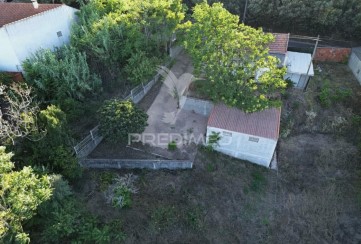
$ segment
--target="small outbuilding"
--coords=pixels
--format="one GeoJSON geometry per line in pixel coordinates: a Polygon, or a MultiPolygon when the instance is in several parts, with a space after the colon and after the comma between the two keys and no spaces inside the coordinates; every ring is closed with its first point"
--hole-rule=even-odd
{"type": "Polygon", "coordinates": [[[287,73],[284,79],[288,79],[292,81],[295,87],[301,89],[305,89],[307,85],[310,78],[310,77],[314,76],[314,71],[311,54],[307,53],[292,52],[288,51],[287,54],[286,65],[287,69],[287,73]]]}
{"type": "Polygon", "coordinates": [[[247,160],[253,163],[261,165],[269,168],[275,151],[279,136],[280,122],[280,118],[281,112],[280,108],[272,108],[260,112],[250,113],[246,113],[236,108],[230,108],[223,104],[219,104],[214,106],[209,118],[207,126],[207,143],[212,134],[217,133],[221,138],[215,148],[215,150],[239,159],[247,160]]]}
{"type": "Polygon", "coordinates": [[[361,47],[357,47],[359,48],[353,48],[349,60],[348,65],[352,71],[359,83],[361,84],[361,47]]]}

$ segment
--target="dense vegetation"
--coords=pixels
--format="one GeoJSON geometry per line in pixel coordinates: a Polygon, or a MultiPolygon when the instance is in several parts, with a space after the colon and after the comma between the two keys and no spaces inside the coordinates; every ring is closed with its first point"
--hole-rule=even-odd
{"type": "MultiPolygon", "coordinates": [[[[23,63],[26,84],[20,84],[2,75],[0,79],[0,132],[1,144],[8,148],[1,147],[0,193],[2,194],[1,211],[0,242],[15,242],[25,243],[30,241],[28,231],[33,241],[45,243],[54,242],[106,243],[123,240],[124,235],[120,228],[120,222],[103,223],[90,214],[75,196],[68,182],[76,182],[82,172],[72,150],[75,142],[73,132],[69,126],[69,120],[76,121],[85,116],[97,117],[93,114],[86,114],[90,106],[99,107],[102,102],[100,97],[106,97],[102,92],[116,93],[120,99],[124,98],[132,88],[154,75],[157,65],[163,63],[168,55],[172,36],[178,25],[185,17],[184,8],[180,0],[134,1],[117,0],[107,1],[95,0],[81,4],[78,22],[73,26],[70,45],[53,50],[39,50],[23,63]],[[10,150],[15,154],[13,158],[16,164],[10,162],[10,150]]],[[[141,132],[146,124],[147,116],[130,102],[120,102],[113,112],[119,112],[123,108],[127,108],[122,115],[131,116],[123,121],[137,132],[141,132]]],[[[124,138],[125,128],[117,133],[102,131],[112,139],[124,138]]],[[[119,124],[113,120],[106,121],[106,129],[119,129],[119,124]]],[[[101,112],[111,112],[106,118],[112,118],[111,103],[107,103],[101,112]]]]}
{"type": "MultiPolygon", "coordinates": [[[[128,95],[130,89],[143,82],[153,75],[157,65],[162,64],[168,55],[174,33],[183,34],[184,45],[193,59],[196,70],[208,82],[207,96],[252,113],[279,104],[278,97],[285,87],[285,82],[281,79],[285,70],[277,68],[278,60],[268,56],[267,46],[273,39],[272,35],[266,34],[259,30],[240,24],[238,16],[231,14],[219,4],[209,5],[205,3],[197,5],[189,17],[192,21],[186,22],[186,9],[181,0],[130,1],[126,0],[94,0],[80,4],[79,21],[73,27],[70,45],[54,50],[40,50],[24,62],[26,84],[16,83],[4,76],[0,76],[0,196],[0,243],[27,243],[31,239],[40,243],[112,243],[122,241],[125,237],[120,221],[102,221],[96,218],[75,195],[72,187],[83,173],[72,150],[75,140],[69,121],[98,116],[86,113],[88,107],[103,104],[99,97],[106,91],[121,99],[128,95]]],[[[318,0],[316,10],[310,10],[311,2],[300,1],[302,7],[288,1],[270,3],[259,0],[252,0],[249,6],[248,22],[275,28],[289,28],[283,21],[293,21],[295,30],[328,33],[333,30],[346,35],[356,37],[360,35],[360,24],[359,4],[355,1],[333,1],[327,4],[318,0]],[[302,13],[302,22],[298,21],[302,13]],[[259,17],[252,19],[253,14],[259,17]],[[355,19],[347,19],[352,15],[355,19]],[[334,19],[338,24],[336,29],[334,19]]],[[[110,99],[98,111],[101,132],[110,140],[116,142],[126,139],[129,132],[143,132],[148,116],[131,102],[110,99]]],[[[137,191],[126,189],[123,184],[114,185],[111,196],[113,206],[124,207],[131,205],[130,195],[137,191]]],[[[239,1],[225,1],[225,7],[240,16],[243,8],[233,6],[239,1]]],[[[354,120],[359,124],[359,117],[354,120]]]]}
{"type": "MultiPolygon", "coordinates": [[[[356,40],[361,38],[361,2],[358,0],[293,0],[272,1],[266,0],[249,0],[248,5],[245,23],[255,27],[262,27],[270,30],[274,32],[290,32],[294,34],[316,35],[318,34],[346,40],[352,39],[356,40]]],[[[208,0],[209,3],[220,2],[224,3],[224,7],[232,13],[238,15],[242,21],[246,0],[208,0]]],[[[186,2],[190,7],[197,3],[203,2],[200,0],[187,0],[186,2]]]]}
{"type": "Polygon", "coordinates": [[[206,3],[202,3],[195,7],[192,15],[193,23],[187,28],[185,36],[185,47],[191,56],[196,70],[207,79],[205,87],[205,91],[209,97],[218,102],[223,102],[228,105],[233,107],[237,107],[247,112],[252,112],[262,110],[274,106],[280,105],[279,99],[276,99],[278,93],[285,89],[286,84],[283,78],[286,69],[279,68],[279,59],[268,55],[268,44],[274,40],[273,34],[264,34],[261,29],[257,30],[242,24],[238,24],[239,20],[238,16],[233,15],[223,8],[222,4],[216,3],[210,6],[206,3]]]}

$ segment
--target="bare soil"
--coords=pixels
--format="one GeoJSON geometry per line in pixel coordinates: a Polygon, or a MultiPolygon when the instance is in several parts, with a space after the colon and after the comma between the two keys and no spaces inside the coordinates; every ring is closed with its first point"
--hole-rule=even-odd
{"type": "Polygon", "coordinates": [[[358,125],[352,122],[355,115],[361,115],[361,88],[346,65],[340,64],[319,64],[321,72],[317,72],[306,92],[291,90],[284,96],[284,105],[282,111],[282,128],[278,148],[278,171],[274,171],[199,148],[194,164],[194,170],[177,171],[113,170],[115,174],[133,173],[139,176],[136,184],[139,189],[138,193],[133,195],[132,207],[124,209],[116,209],[106,203],[104,196],[99,187],[104,171],[88,170],[76,185],[77,195],[85,203],[89,210],[105,222],[119,218],[123,223],[122,231],[126,233],[125,243],[361,243],[361,175],[360,154],[356,146],[358,125]],[[329,80],[331,104],[327,107],[321,105],[320,94],[324,89],[326,80],[329,80]],[[337,98],[333,95],[338,89],[351,89],[351,95],[344,99],[337,98]]]}

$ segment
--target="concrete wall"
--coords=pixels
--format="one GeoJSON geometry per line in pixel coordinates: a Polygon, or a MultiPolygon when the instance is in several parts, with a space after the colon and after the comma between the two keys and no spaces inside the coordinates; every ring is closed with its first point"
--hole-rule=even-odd
{"type": "Polygon", "coordinates": [[[351,53],[351,48],[327,48],[321,47],[323,48],[317,48],[316,53],[314,59],[315,61],[328,62],[346,62],[348,59],[351,53]]]}
{"type": "Polygon", "coordinates": [[[205,116],[209,116],[214,106],[212,102],[204,100],[193,98],[185,96],[182,96],[180,100],[180,105],[181,109],[183,109],[187,111],[193,111],[198,114],[204,115],[205,116]]]}
{"type": "Polygon", "coordinates": [[[82,167],[89,168],[115,169],[155,169],[153,170],[162,169],[176,170],[181,169],[192,169],[193,165],[194,164],[190,161],[166,160],[146,160],[114,159],[84,159],[79,161],[82,167]]]}
{"type": "Polygon", "coordinates": [[[215,149],[216,150],[223,153],[240,159],[247,160],[254,163],[267,167],[269,167],[271,161],[277,144],[276,140],[240,133],[212,127],[207,127],[207,141],[212,132],[219,132],[221,137],[219,144],[215,149]],[[250,136],[254,139],[258,139],[258,142],[250,141],[250,136]],[[231,136],[228,134],[231,133],[231,136]]]}
{"type": "Polygon", "coordinates": [[[361,61],[359,57],[354,53],[352,53],[350,57],[348,65],[352,71],[359,83],[361,84],[361,61]]]}
{"type": "Polygon", "coordinates": [[[7,54],[4,58],[1,49],[0,67],[0,71],[18,71],[17,65],[20,64],[33,53],[41,48],[48,48],[53,49],[54,47],[58,47],[69,42],[70,36],[71,26],[74,21],[76,9],[64,5],[62,6],[16,22],[3,26],[2,30],[7,34],[10,45],[6,41],[4,34],[0,35],[1,47],[5,42],[7,54]],[[62,36],[58,37],[57,32],[61,31],[62,36]],[[14,56],[15,52],[16,59],[14,56]]]}

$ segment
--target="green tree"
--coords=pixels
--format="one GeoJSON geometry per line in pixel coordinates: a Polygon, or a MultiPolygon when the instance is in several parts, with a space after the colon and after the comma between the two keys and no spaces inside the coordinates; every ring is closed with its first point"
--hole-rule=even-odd
{"type": "Polygon", "coordinates": [[[34,88],[38,98],[42,102],[46,104],[53,103],[62,105],[63,101],[69,98],[82,101],[88,93],[95,92],[97,88],[99,88],[101,81],[97,76],[91,73],[86,60],[86,54],[78,51],[71,47],[65,46],[53,52],[47,49],[42,49],[36,52],[32,57],[25,60],[23,64],[23,67],[25,71],[25,78],[28,84],[34,88]]]}
{"type": "Polygon", "coordinates": [[[33,142],[25,142],[25,146],[29,152],[27,156],[31,159],[31,164],[35,166],[45,166],[52,172],[63,174],[67,179],[73,180],[79,177],[81,173],[81,169],[72,151],[73,140],[70,134],[65,113],[55,105],[50,105],[46,109],[41,111],[39,115],[39,127],[46,133],[41,140],[33,142]]]}
{"type": "MultiPolygon", "coordinates": [[[[75,47],[87,53],[91,62],[93,68],[99,71],[106,82],[113,81],[125,71],[127,75],[136,73],[131,68],[138,69],[131,63],[139,53],[144,53],[146,57],[154,57],[158,59],[163,58],[169,47],[172,33],[175,31],[178,25],[185,18],[184,8],[180,0],[157,0],[147,1],[137,0],[133,1],[119,0],[102,1],[100,0],[93,0],[82,7],[79,16],[79,23],[73,27],[72,43],[75,47]]],[[[121,84],[126,85],[125,80],[121,84]]]]}
{"type": "Polygon", "coordinates": [[[94,217],[91,213],[87,211],[81,200],[76,197],[67,181],[62,178],[61,175],[50,175],[50,179],[51,185],[54,190],[51,199],[41,204],[37,210],[37,214],[27,226],[27,229],[31,230],[31,238],[43,243],[111,243],[118,242],[124,239],[124,235],[119,224],[113,222],[106,224],[101,222],[94,217]]]}
{"type": "Polygon", "coordinates": [[[5,147],[0,147],[0,227],[0,240],[4,243],[9,243],[13,242],[22,243],[28,243],[30,240],[27,233],[24,232],[23,227],[23,223],[34,216],[39,205],[43,202],[50,198],[52,192],[50,182],[47,175],[39,176],[34,173],[31,167],[25,167],[19,171],[14,171],[14,164],[11,160],[12,154],[5,152],[5,147]]]}
{"type": "Polygon", "coordinates": [[[184,45],[186,49],[192,57],[196,72],[205,76],[208,81],[208,85],[206,91],[211,99],[217,102],[222,102],[230,106],[237,107],[247,112],[253,112],[280,105],[280,101],[277,97],[286,87],[286,83],[283,79],[285,72],[285,68],[279,68],[279,59],[268,55],[268,44],[274,40],[273,35],[264,33],[261,29],[255,29],[239,23],[239,18],[233,15],[223,8],[222,4],[216,3],[210,6],[205,2],[196,6],[193,10],[193,15],[194,23],[185,25],[186,31],[184,45]]]}
{"type": "Polygon", "coordinates": [[[112,142],[116,142],[127,141],[129,133],[142,133],[147,125],[148,115],[142,110],[137,107],[133,102],[129,101],[122,101],[114,99],[106,101],[99,111],[100,130],[103,136],[108,140],[112,142]]]}

